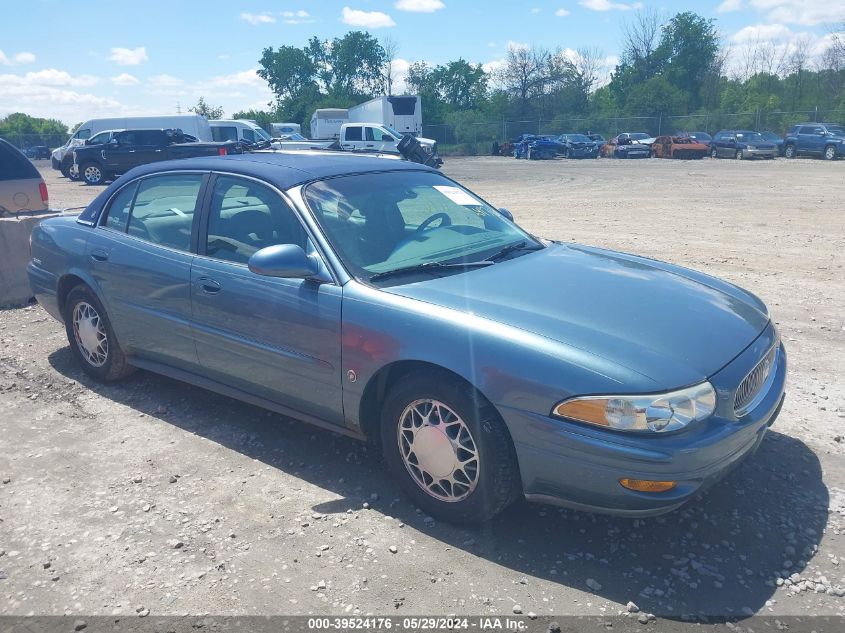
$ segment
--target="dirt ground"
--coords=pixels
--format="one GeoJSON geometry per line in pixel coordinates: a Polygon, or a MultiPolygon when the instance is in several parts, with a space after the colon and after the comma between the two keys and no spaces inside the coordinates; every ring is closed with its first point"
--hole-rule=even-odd
{"type": "MultiPolygon", "coordinates": [[[[604,160],[531,162],[489,157],[448,160],[443,170],[496,205],[510,208],[519,223],[537,235],[613,248],[686,265],[732,281],[758,294],[768,305],[786,343],[790,364],[786,405],[759,452],[703,498],[667,516],[643,520],[620,519],[519,503],[483,529],[461,529],[419,514],[386,476],[377,454],[359,443],[144,371],[116,385],[91,382],[72,362],[63,328],[36,305],[0,313],[0,614],[138,615],[199,614],[461,614],[616,615],[631,601],[643,612],[674,620],[689,615],[845,615],[845,459],[845,162],[604,160]]],[[[84,206],[100,189],[65,181],[44,165],[52,207],[84,206]]]]}

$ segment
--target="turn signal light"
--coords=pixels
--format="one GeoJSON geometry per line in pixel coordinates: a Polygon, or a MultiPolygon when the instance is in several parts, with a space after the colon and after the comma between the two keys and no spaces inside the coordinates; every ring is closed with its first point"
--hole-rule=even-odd
{"type": "Polygon", "coordinates": [[[676,483],[675,481],[654,481],[623,478],[619,480],[621,485],[628,489],[641,492],[664,492],[670,490],[675,487],[676,483]]]}

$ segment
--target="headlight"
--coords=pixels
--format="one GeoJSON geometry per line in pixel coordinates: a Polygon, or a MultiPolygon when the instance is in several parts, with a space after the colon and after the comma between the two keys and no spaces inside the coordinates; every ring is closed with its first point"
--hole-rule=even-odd
{"type": "Polygon", "coordinates": [[[708,381],[692,387],[664,394],[611,396],[592,396],[572,398],[556,405],[553,410],[553,415],[617,430],[664,432],[676,430],[686,426],[693,421],[707,418],[714,412],[716,403],[716,393],[708,381]]]}
{"type": "Polygon", "coordinates": [[[756,150],[757,148],[756,146],[752,145],[748,145],[747,148],[749,150],[756,150]]]}

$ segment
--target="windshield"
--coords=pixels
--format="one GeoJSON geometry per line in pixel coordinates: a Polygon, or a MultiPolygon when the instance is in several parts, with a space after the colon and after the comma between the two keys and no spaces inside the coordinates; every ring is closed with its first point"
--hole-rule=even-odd
{"type": "Polygon", "coordinates": [[[708,134],[704,132],[694,132],[689,134],[690,137],[700,141],[709,141],[713,138],[708,134]]]}
{"type": "Polygon", "coordinates": [[[280,140],[295,141],[306,141],[306,138],[300,134],[296,133],[292,133],[290,134],[285,134],[280,137],[280,140]]]}
{"type": "Polygon", "coordinates": [[[257,126],[250,126],[254,132],[256,136],[262,140],[269,141],[271,140],[270,136],[261,128],[257,126]]]}
{"type": "Polygon", "coordinates": [[[568,140],[571,142],[591,142],[590,138],[584,135],[577,134],[568,135],[568,140]]]}
{"type": "Polygon", "coordinates": [[[773,132],[764,132],[763,131],[762,136],[765,140],[772,141],[778,141],[780,140],[780,136],[773,132]]]}
{"type": "Polygon", "coordinates": [[[836,126],[827,126],[827,131],[832,134],[839,136],[845,136],[845,129],[842,128],[844,127],[836,126]]]}
{"type": "Polygon", "coordinates": [[[747,141],[745,142],[761,141],[765,140],[761,134],[757,132],[741,132],[736,134],[737,140],[747,141]]]}
{"type": "Polygon", "coordinates": [[[421,171],[404,171],[345,176],[313,183],[305,188],[304,197],[335,251],[352,275],[368,281],[373,275],[402,268],[424,264],[480,261],[508,246],[522,242],[537,248],[539,243],[473,194],[439,174],[421,171]]]}
{"type": "Polygon", "coordinates": [[[631,133],[627,136],[632,140],[643,140],[649,138],[648,134],[642,133],[631,133]]]}

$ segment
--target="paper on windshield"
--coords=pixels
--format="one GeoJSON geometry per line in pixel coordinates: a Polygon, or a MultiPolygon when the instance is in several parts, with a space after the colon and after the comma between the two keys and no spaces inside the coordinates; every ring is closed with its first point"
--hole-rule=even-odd
{"type": "Polygon", "coordinates": [[[473,197],[466,192],[459,188],[454,186],[434,186],[435,189],[455,203],[462,206],[478,206],[482,204],[479,200],[473,197]]]}

